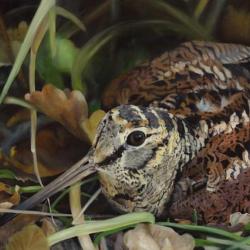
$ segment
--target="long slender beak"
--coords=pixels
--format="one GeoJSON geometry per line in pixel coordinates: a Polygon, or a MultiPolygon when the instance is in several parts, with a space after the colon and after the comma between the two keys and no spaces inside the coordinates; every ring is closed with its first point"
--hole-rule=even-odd
{"type": "MultiPolygon", "coordinates": [[[[67,187],[86,177],[95,172],[96,172],[96,169],[93,162],[93,149],[91,149],[87,154],[85,157],[75,164],[69,169],[54,180],[46,186],[40,191],[35,194],[17,206],[16,205],[15,209],[22,210],[27,210],[32,208],[41,202],[48,198],[67,187]]],[[[16,216],[15,214],[6,214],[0,218],[0,225],[4,224],[16,216]]]]}

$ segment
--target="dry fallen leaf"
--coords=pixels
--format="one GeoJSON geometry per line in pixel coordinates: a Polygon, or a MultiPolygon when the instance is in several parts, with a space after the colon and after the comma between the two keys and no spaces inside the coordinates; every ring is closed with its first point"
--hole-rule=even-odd
{"type": "Polygon", "coordinates": [[[34,225],[29,225],[25,227],[20,231],[13,235],[8,241],[8,243],[6,247],[6,250],[49,250],[47,239],[42,229],[37,226],[33,224],[34,225]]]}
{"type": "Polygon", "coordinates": [[[188,234],[180,235],[170,228],[157,225],[147,224],[138,224],[136,228],[127,232],[124,236],[124,242],[126,247],[130,250],[152,250],[150,249],[159,250],[190,250],[194,249],[195,244],[192,236],[188,234]]]}
{"type": "Polygon", "coordinates": [[[250,214],[246,213],[242,214],[244,213],[237,212],[230,215],[230,224],[233,226],[235,226],[239,224],[248,225],[246,224],[250,223],[250,214]]]}
{"type": "Polygon", "coordinates": [[[3,249],[3,246],[5,246],[7,241],[12,235],[21,230],[21,229],[29,224],[32,224],[36,222],[36,221],[41,217],[37,215],[33,215],[21,214],[17,216],[12,220],[7,223],[3,226],[0,227],[0,249],[3,249]]]}
{"type": "Polygon", "coordinates": [[[88,141],[92,142],[95,135],[98,124],[105,114],[105,112],[101,110],[95,111],[88,120],[88,107],[84,95],[79,91],[74,90],[74,91],[65,90],[63,91],[49,84],[48,84],[43,87],[42,91],[37,91],[25,95],[25,99],[28,101],[49,117],[56,121],[60,123],[69,131],[79,139],[90,140],[88,141]]]}
{"type": "Polygon", "coordinates": [[[25,95],[25,99],[32,104],[49,117],[56,121],[60,123],[79,139],[84,139],[87,137],[81,127],[81,123],[88,117],[88,107],[84,96],[81,92],[76,90],[72,91],[66,90],[63,91],[57,88],[50,84],[46,84],[41,91],[36,91],[25,95]]]}
{"type": "Polygon", "coordinates": [[[0,208],[4,208],[6,209],[10,208],[15,205],[19,204],[20,200],[20,193],[19,195],[18,190],[16,190],[13,192],[9,186],[1,182],[0,183],[0,208]]]}
{"type": "MultiPolygon", "coordinates": [[[[81,158],[87,151],[89,147],[88,143],[81,141],[74,137],[59,124],[55,122],[55,123],[40,129],[37,133],[36,139],[37,143],[36,145],[37,147],[38,165],[40,176],[43,177],[54,176],[59,174],[69,168],[73,164],[81,158]]],[[[25,180],[29,179],[30,180],[37,181],[33,178],[33,160],[32,155],[30,151],[30,144],[29,139],[21,141],[15,146],[11,148],[9,154],[4,154],[0,152],[0,162],[4,167],[13,171],[19,179],[25,180]]]]}
{"type": "Polygon", "coordinates": [[[45,235],[48,236],[54,234],[57,230],[56,231],[56,226],[52,221],[50,218],[45,218],[47,217],[43,218],[42,221],[41,219],[42,225],[41,227],[45,235]]]}

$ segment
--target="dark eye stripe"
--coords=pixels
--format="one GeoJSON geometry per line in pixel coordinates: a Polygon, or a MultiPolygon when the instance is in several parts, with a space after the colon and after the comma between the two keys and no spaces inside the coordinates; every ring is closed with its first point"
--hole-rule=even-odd
{"type": "MultiPolygon", "coordinates": [[[[98,163],[99,166],[103,166],[108,165],[115,161],[119,158],[121,158],[121,157],[123,153],[126,149],[125,145],[124,144],[120,146],[117,151],[116,151],[110,155],[105,158],[102,162],[98,163]]],[[[147,134],[146,137],[148,138],[153,135],[158,133],[149,133],[151,134],[147,134]]],[[[159,146],[158,144],[156,148],[159,146]]],[[[139,167],[139,169],[141,168],[143,167],[139,167]]]]}
{"type": "Polygon", "coordinates": [[[125,145],[121,145],[118,149],[118,150],[113,153],[105,158],[102,162],[98,163],[99,166],[109,165],[110,164],[122,156],[123,152],[127,149],[123,146],[125,145]]]}

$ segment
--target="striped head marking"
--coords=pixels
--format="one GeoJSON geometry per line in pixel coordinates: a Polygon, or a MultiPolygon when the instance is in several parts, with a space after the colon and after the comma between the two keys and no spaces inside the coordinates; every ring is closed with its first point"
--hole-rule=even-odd
{"type": "Polygon", "coordinates": [[[94,143],[94,161],[99,174],[103,192],[111,203],[120,210],[129,212],[132,211],[149,211],[158,215],[162,213],[165,204],[168,200],[171,193],[180,154],[180,140],[173,117],[165,111],[130,105],[123,105],[109,111],[100,124],[97,133],[94,143]]]}

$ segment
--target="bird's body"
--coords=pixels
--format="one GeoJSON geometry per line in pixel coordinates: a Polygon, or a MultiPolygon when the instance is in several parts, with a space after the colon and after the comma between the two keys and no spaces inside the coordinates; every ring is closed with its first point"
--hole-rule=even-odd
{"type": "MultiPolygon", "coordinates": [[[[99,175],[103,192],[109,201],[118,209],[126,212],[137,211],[149,211],[159,216],[168,214],[176,218],[189,218],[195,209],[204,222],[227,222],[231,213],[236,212],[250,212],[250,153],[249,96],[250,72],[247,64],[250,60],[250,47],[239,45],[204,42],[187,42],[155,59],[138,67],[113,81],[106,90],[103,99],[104,106],[108,109],[112,108],[106,115],[99,126],[90,156],[92,162],[99,175]]],[[[39,201],[44,200],[49,193],[49,188],[54,188],[52,183],[43,194],[34,196],[32,202],[27,202],[21,207],[27,209],[39,201]]],[[[72,179],[67,172],[56,183],[61,187],[66,187],[65,182],[76,178],[76,174],[72,174],[72,179]]]]}
{"type": "MultiPolygon", "coordinates": [[[[241,45],[223,44],[204,42],[188,42],[181,45],[175,50],[168,52],[144,65],[138,67],[112,82],[104,94],[103,103],[108,107],[129,103],[137,106],[128,105],[119,107],[108,114],[118,113],[114,120],[121,120],[125,123],[137,119],[132,115],[141,116],[140,120],[153,118],[149,113],[164,117],[163,113],[169,114],[163,120],[169,137],[161,135],[162,139],[158,142],[158,146],[150,160],[146,161],[144,156],[148,149],[147,145],[141,146],[144,154],[137,152],[140,163],[145,165],[136,171],[141,171],[140,178],[144,175],[151,175],[151,185],[148,189],[155,201],[154,207],[145,192],[139,196],[143,201],[134,208],[132,200],[140,199],[130,189],[133,186],[124,180],[132,181],[133,173],[126,173],[127,178],[123,176],[124,186],[115,191],[111,188],[116,181],[120,182],[119,176],[113,177],[108,181],[106,177],[102,185],[108,200],[118,197],[119,202],[112,202],[118,207],[126,211],[143,210],[149,210],[160,216],[166,212],[175,217],[190,218],[194,209],[199,213],[204,222],[224,222],[229,220],[230,214],[237,211],[250,213],[250,157],[249,94],[250,74],[249,70],[250,54],[250,48],[241,45]],[[120,109],[127,109],[127,117],[121,114],[120,109]],[[156,192],[159,188],[163,190],[164,194],[156,192]],[[172,127],[167,125],[172,122],[172,127]],[[162,169],[157,169],[160,164],[162,169]],[[172,152],[172,156],[167,150],[172,152]]],[[[137,156],[133,151],[133,157],[127,157],[124,164],[124,170],[128,171],[130,165],[137,156]]],[[[114,162],[111,172],[115,173],[116,164],[114,162]]],[[[130,131],[135,129],[137,125],[131,125],[130,131]]],[[[147,127],[147,122],[144,122],[143,128],[147,127]]],[[[151,143],[154,144],[155,139],[151,138],[151,143]]],[[[160,118],[155,118],[160,125],[160,118]]]]}

